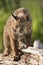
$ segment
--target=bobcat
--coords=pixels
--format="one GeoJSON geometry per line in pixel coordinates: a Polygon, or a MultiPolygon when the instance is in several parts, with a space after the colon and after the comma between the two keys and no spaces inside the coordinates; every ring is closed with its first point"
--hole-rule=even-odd
{"type": "Polygon", "coordinates": [[[4,27],[3,37],[4,47],[5,48],[4,52],[4,56],[6,56],[10,54],[12,51],[12,55],[14,58],[14,60],[18,60],[20,56],[19,55],[19,48],[21,50],[23,48],[27,48],[27,47],[32,45],[31,41],[32,43],[31,39],[32,27],[31,26],[32,24],[30,16],[28,12],[25,8],[22,7],[18,9],[13,12],[7,21],[5,26],[4,27]]]}

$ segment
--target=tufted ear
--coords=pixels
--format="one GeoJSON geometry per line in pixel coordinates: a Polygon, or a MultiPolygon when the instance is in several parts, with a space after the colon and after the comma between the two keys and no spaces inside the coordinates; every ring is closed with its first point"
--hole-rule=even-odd
{"type": "Polygon", "coordinates": [[[12,15],[16,20],[20,19],[12,13],[12,15]]]}
{"type": "Polygon", "coordinates": [[[28,22],[30,18],[30,16],[27,12],[26,17],[28,22]]]}

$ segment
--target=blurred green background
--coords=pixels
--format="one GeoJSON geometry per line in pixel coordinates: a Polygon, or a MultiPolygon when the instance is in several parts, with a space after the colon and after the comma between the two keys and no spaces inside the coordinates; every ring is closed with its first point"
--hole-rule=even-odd
{"type": "Polygon", "coordinates": [[[3,36],[2,38],[3,34],[3,29],[6,21],[14,10],[20,7],[25,7],[27,10],[28,8],[28,10],[30,13],[32,20],[32,41],[35,41],[33,40],[38,39],[42,41],[43,43],[43,0],[0,0],[0,52],[3,52],[3,36]]]}

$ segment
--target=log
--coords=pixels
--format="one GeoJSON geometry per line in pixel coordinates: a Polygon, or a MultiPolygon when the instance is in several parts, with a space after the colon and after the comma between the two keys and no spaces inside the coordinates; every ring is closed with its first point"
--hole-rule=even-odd
{"type": "Polygon", "coordinates": [[[28,47],[27,49],[22,49],[22,52],[25,53],[21,55],[21,59],[18,61],[13,61],[14,58],[10,56],[12,55],[10,55],[6,57],[1,56],[4,54],[0,54],[0,65],[43,65],[43,49],[40,49],[32,47],[28,47]]]}

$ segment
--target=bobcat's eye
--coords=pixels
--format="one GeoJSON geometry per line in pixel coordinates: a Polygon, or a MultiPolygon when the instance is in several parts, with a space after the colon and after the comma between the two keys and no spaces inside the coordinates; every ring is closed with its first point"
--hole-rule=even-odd
{"type": "Polygon", "coordinates": [[[17,28],[20,26],[15,26],[17,28]]]}

